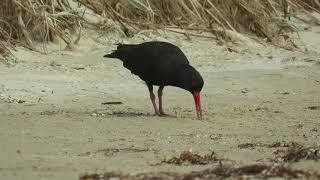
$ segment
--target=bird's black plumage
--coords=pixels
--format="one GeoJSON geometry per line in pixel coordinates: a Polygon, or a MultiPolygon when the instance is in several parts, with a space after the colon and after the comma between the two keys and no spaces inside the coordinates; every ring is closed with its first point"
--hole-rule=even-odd
{"type": "MultiPolygon", "coordinates": [[[[140,44],[134,45],[118,44],[117,50],[110,54],[105,55],[104,57],[114,58],[118,58],[122,61],[124,66],[128,69],[134,74],[138,76],[148,84],[153,85],[164,86],[168,85],[180,87],[184,82],[182,82],[183,78],[182,76],[188,76],[188,73],[185,74],[181,71],[197,71],[192,67],[190,66],[187,58],[181,50],[176,46],[172,44],[165,42],[151,41],[153,42],[147,42],[140,44]]],[[[204,83],[200,82],[199,86],[204,83]]],[[[194,72],[199,76],[198,72],[194,72]]]]}
{"type": "Polygon", "coordinates": [[[134,45],[132,44],[118,44],[117,49],[110,54],[105,55],[104,57],[120,59],[123,63],[123,66],[128,69],[134,74],[138,76],[145,81],[150,91],[153,95],[152,88],[153,85],[157,85],[163,88],[165,86],[174,86],[182,88],[192,93],[199,93],[203,86],[203,80],[199,72],[192,67],[189,63],[188,59],[180,49],[176,46],[170,43],[156,41],[152,41],[134,45]]]}

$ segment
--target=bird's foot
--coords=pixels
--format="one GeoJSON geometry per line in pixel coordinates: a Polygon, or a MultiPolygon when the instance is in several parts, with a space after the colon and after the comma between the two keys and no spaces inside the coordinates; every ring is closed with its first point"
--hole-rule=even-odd
{"type": "Polygon", "coordinates": [[[157,110],[154,114],[154,116],[160,116],[160,114],[157,110]]]}
{"type": "Polygon", "coordinates": [[[171,116],[167,114],[162,111],[160,111],[159,115],[160,117],[164,117],[171,116]]]}
{"type": "Polygon", "coordinates": [[[154,116],[165,117],[171,116],[163,112],[155,112],[154,116]]]}

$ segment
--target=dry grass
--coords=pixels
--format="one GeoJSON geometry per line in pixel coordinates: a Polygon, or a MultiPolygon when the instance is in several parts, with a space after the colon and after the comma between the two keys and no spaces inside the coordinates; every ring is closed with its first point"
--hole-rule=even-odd
{"type": "Polygon", "coordinates": [[[0,40],[0,56],[1,54],[0,59],[1,61],[1,56],[5,57],[4,58],[10,55],[11,55],[10,49],[8,49],[7,45],[8,44],[0,40]]]}
{"type": "MultiPolygon", "coordinates": [[[[161,28],[177,28],[189,30],[205,31],[214,33],[219,38],[227,38],[223,30],[227,29],[237,31],[243,33],[251,33],[264,38],[276,45],[279,38],[277,36],[282,29],[286,28],[292,31],[299,31],[284,18],[290,15],[298,17],[294,14],[299,11],[301,13],[311,17],[310,12],[316,11],[320,13],[318,0],[284,0],[280,1],[276,0],[190,0],[164,0],[160,1],[150,0],[116,0],[112,1],[82,0],[76,0],[101,15],[118,21],[123,27],[124,32],[130,27],[134,29],[141,29],[148,28],[152,29],[161,28]]],[[[301,16],[299,18],[304,20],[301,16]]]]}
{"type": "Polygon", "coordinates": [[[80,22],[81,18],[76,11],[72,9],[66,0],[55,0],[51,1],[43,0],[3,0],[0,6],[0,39],[4,40],[12,45],[16,45],[23,46],[30,49],[35,50],[34,44],[39,41],[42,42],[53,41],[57,37],[63,39],[70,47],[74,42],[69,34],[76,33],[81,25],[80,22]]]}
{"type": "MultiPolygon", "coordinates": [[[[162,28],[177,32],[175,28],[212,33],[219,39],[226,40],[229,38],[225,30],[230,30],[237,31],[241,33],[250,33],[263,38],[276,45],[279,45],[279,32],[285,29],[292,31],[299,31],[296,27],[292,26],[286,18],[293,16],[301,20],[306,21],[311,19],[316,23],[320,24],[319,20],[314,18],[310,12],[316,12],[320,13],[320,5],[319,0],[213,0],[112,0],[74,0],[87,7],[106,18],[112,19],[120,23],[124,32],[129,36],[131,35],[130,31],[144,29],[157,29],[162,28]],[[296,12],[305,15],[299,17],[296,12]]],[[[73,41],[72,34],[80,33],[82,19],[78,12],[70,7],[69,0],[2,0],[0,7],[0,39],[4,41],[0,45],[0,53],[7,52],[11,45],[16,45],[23,46],[30,49],[35,50],[34,42],[45,42],[52,41],[57,37],[61,38],[70,47],[79,40],[80,35],[73,41]]]]}

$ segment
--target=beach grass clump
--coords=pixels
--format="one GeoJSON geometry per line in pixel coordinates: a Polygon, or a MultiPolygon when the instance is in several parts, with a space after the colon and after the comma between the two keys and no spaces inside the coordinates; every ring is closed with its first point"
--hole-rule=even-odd
{"type": "Polygon", "coordinates": [[[111,1],[105,0],[100,1],[94,0],[76,0],[80,3],[86,6],[97,13],[120,22],[121,26],[126,26],[135,29],[145,29],[174,28],[210,32],[221,37],[226,35],[220,32],[226,30],[230,30],[239,32],[252,34],[262,38],[266,38],[269,43],[277,44],[278,36],[283,29],[293,32],[300,30],[289,22],[291,16],[307,21],[304,17],[298,15],[298,13],[305,14],[310,17],[312,12],[316,12],[320,13],[319,2],[318,0],[252,0],[163,0],[159,1],[155,0],[115,0],[111,1]]]}
{"type": "MultiPolygon", "coordinates": [[[[191,31],[211,33],[218,39],[225,40],[232,40],[226,31],[234,31],[259,37],[274,45],[280,45],[279,41],[283,39],[278,37],[289,32],[297,32],[304,29],[299,28],[291,19],[294,18],[307,23],[311,23],[320,24],[320,20],[313,13],[320,13],[320,5],[319,0],[160,0],[73,0],[77,3],[84,6],[104,18],[112,20],[119,23],[121,28],[129,38],[133,35],[128,31],[138,31],[144,29],[163,29],[170,30],[177,29],[190,32],[191,31]]],[[[80,29],[85,22],[82,17],[84,12],[81,13],[69,4],[71,0],[1,0],[0,9],[0,53],[3,54],[15,46],[22,46],[32,50],[36,50],[35,43],[40,42],[44,43],[60,38],[70,47],[80,39],[80,29]],[[74,34],[78,34],[74,41],[74,34]]],[[[98,26],[104,25],[102,24],[95,24],[98,26]]]]}
{"type": "Polygon", "coordinates": [[[73,42],[71,35],[79,31],[79,27],[81,26],[81,17],[77,11],[70,6],[68,0],[55,0],[51,1],[43,0],[1,0],[5,2],[0,3],[0,39],[12,45],[19,45],[35,50],[35,42],[45,42],[52,41],[57,37],[62,39],[67,45],[72,46],[73,42]]]}

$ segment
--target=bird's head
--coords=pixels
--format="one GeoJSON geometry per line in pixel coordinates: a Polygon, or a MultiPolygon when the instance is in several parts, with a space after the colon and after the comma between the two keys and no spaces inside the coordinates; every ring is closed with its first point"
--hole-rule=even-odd
{"type": "Polygon", "coordinates": [[[198,120],[202,118],[202,110],[201,106],[200,93],[203,87],[204,83],[203,79],[199,72],[196,69],[189,65],[184,65],[179,69],[178,74],[178,87],[182,88],[188,91],[193,95],[197,113],[198,120]]]}

